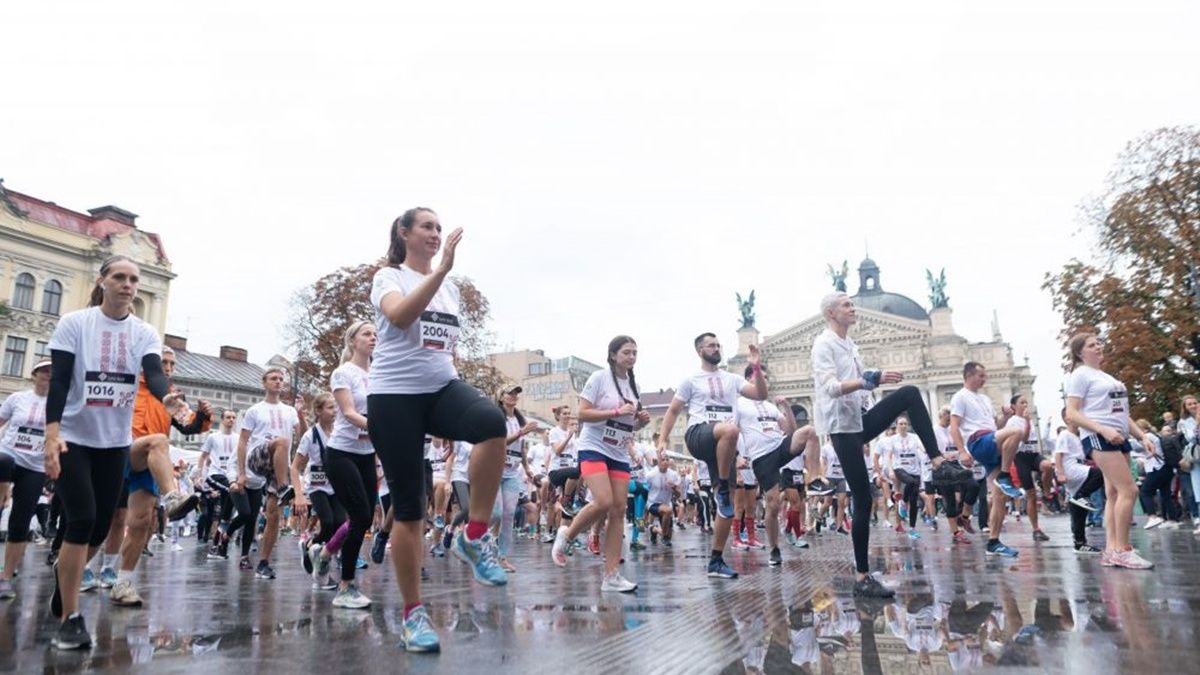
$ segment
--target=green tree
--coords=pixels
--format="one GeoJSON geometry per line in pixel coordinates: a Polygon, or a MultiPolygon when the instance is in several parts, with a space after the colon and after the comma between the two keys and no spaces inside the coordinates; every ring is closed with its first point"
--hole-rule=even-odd
{"type": "Polygon", "coordinates": [[[1177,127],[1156,130],[1131,142],[1120,156],[1100,195],[1085,206],[1085,229],[1094,233],[1097,244],[1093,262],[1072,259],[1056,274],[1046,274],[1043,287],[1051,292],[1054,308],[1063,316],[1063,344],[1077,331],[1099,331],[1106,343],[1106,369],[1130,388],[1134,416],[1156,417],[1166,410],[1178,410],[1182,394],[1196,392],[1200,370],[1200,305],[1193,282],[1200,259],[1200,127],[1177,127]]]}

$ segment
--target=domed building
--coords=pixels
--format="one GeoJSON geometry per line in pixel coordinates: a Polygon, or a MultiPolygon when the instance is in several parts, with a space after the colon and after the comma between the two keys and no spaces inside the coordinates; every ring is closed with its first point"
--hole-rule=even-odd
{"type": "MultiPolygon", "coordinates": [[[[997,408],[1018,392],[1032,400],[1032,387],[1035,380],[1028,366],[1015,364],[1011,346],[1002,339],[997,322],[993,322],[993,334],[991,340],[972,342],[954,332],[952,310],[939,293],[932,294],[931,301],[940,305],[927,310],[918,302],[904,295],[885,291],[881,283],[880,268],[871,258],[865,258],[858,267],[859,288],[852,296],[857,308],[858,321],[850,332],[867,367],[903,372],[905,377],[903,384],[913,384],[923,392],[928,407],[934,414],[962,385],[962,366],[969,361],[981,362],[988,370],[988,380],[985,390],[997,408]]],[[[764,336],[752,325],[740,328],[738,355],[730,360],[729,369],[740,374],[744,367],[749,344],[758,344],[770,371],[772,395],[784,395],[791,401],[799,423],[809,422],[814,408],[814,388],[811,370],[811,344],[826,325],[823,315],[815,314],[777,333],[764,336]]],[[[883,385],[876,392],[880,397],[900,385],[883,385]]]]}

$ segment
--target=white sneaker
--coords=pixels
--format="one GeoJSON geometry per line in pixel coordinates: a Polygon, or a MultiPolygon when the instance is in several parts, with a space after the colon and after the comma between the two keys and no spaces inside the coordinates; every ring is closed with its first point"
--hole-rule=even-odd
{"type": "Polygon", "coordinates": [[[182,545],[176,542],[177,543],[173,544],[171,550],[175,552],[181,552],[183,549],[182,545]]]}
{"type": "Polygon", "coordinates": [[[123,580],[118,582],[110,589],[110,598],[113,604],[125,607],[139,607],[143,604],[143,600],[129,580],[123,580]]]}
{"type": "Polygon", "coordinates": [[[805,536],[801,536],[796,538],[795,542],[793,545],[794,547],[804,549],[809,548],[809,544],[805,536]]]}
{"type": "Polygon", "coordinates": [[[626,593],[635,591],[638,587],[637,584],[626,579],[618,573],[615,573],[610,576],[606,576],[603,580],[601,590],[605,592],[609,591],[626,593]]]}
{"type": "Polygon", "coordinates": [[[1151,569],[1155,566],[1153,563],[1143,558],[1133,549],[1126,550],[1114,553],[1111,557],[1111,561],[1114,566],[1128,569],[1145,570],[1151,569]]]}
{"type": "Polygon", "coordinates": [[[567,528],[563,525],[557,531],[551,551],[551,556],[554,563],[560,567],[565,567],[567,563],[566,555],[567,537],[567,528]]]}
{"type": "Polygon", "coordinates": [[[1151,516],[1142,527],[1147,530],[1157,527],[1165,522],[1161,517],[1157,516],[1151,516]]]}
{"type": "Polygon", "coordinates": [[[1162,526],[1161,525],[1162,529],[1175,530],[1180,529],[1181,525],[1178,521],[1166,521],[1162,526]]]}

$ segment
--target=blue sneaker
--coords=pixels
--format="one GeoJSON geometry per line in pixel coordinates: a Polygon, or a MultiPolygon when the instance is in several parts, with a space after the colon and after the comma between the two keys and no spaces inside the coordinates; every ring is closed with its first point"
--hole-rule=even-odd
{"type": "Polygon", "coordinates": [[[911,540],[918,540],[922,537],[917,530],[913,529],[908,529],[908,535],[911,540]]]}
{"type": "Polygon", "coordinates": [[[96,576],[90,567],[84,569],[80,585],[80,592],[85,592],[93,590],[99,585],[96,576]]]}
{"type": "Polygon", "coordinates": [[[423,606],[418,606],[409,612],[409,616],[403,623],[401,635],[401,644],[407,652],[440,652],[440,644],[438,636],[432,622],[423,606]]]}
{"type": "Polygon", "coordinates": [[[479,539],[475,541],[470,541],[466,538],[465,528],[456,535],[452,551],[457,557],[471,567],[475,578],[479,583],[490,586],[496,586],[507,585],[507,573],[498,565],[496,548],[490,533],[486,533],[479,539]]]}
{"type": "Polygon", "coordinates": [[[707,576],[711,578],[734,579],[738,579],[738,573],[726,564],[723,558],[712,558],[708,565],[707,576]]]}
{"type": "Polygon", "coordinates": [[[989,544],[986,548],[987,555],[999,556],[1009,558],[1014,558],[1018,557],[1019,553],[1017,550],[998,542],[995,544],[989,544]]]}
{"type": "Polygon", "coordinates": [[[112,567],[104,567],[99,576],[99,586],[106,589],[113,587],[117,582],[117,573],[112,567]]]}
{"type": "Polygon", "coordinates": [[[721,517],[731,520],[734,516],[734,508],[731,499],[730,494],[728,490],[722,491],[717,491],[715,498],[718,512],[721,517]]]}
{"type": "Polygon", "coordinates": [[[1013,485],[1009,476],[1002,474],[996,478],[996,485],[1005,495],[1011,498],[1018,498],[1024,496],[1024,490],[1013,485]]]}
{"type": "Polygon", "coordinates": [[[356,561],[356,570],[363,570],[368,569],[368,563],[360,557],[356,561]]]}
{"type": "Polygon", "coordinates": [[[434,522],[434,528],[439,530],[444,529],[445,525],[444,517],[440,514],[435,517],[434,522]]]}

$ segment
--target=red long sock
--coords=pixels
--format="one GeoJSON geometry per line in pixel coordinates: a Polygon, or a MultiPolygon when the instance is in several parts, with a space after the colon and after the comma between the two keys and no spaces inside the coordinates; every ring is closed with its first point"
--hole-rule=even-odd
{"type": "Polygon", "coordinates": [[[485,534],[487,530],[487,523],[483,522],[469,521],[465,530],[467,539],[473,541],[477,540],[485,534]]]}
{"type": "Polygon", "coordinates": [[[746,517],[745,520],[745,525],[747,532],[747,539],[752,541],[756,539],[755,523],[755,519],[752,517],[746,517]]]}
{"type": "Polygon", "coordinates": [[[789,509],[787,513],[787,531],[795,536],[799,536],[800,525],[799,524],[799,510],[789,509]]]}

